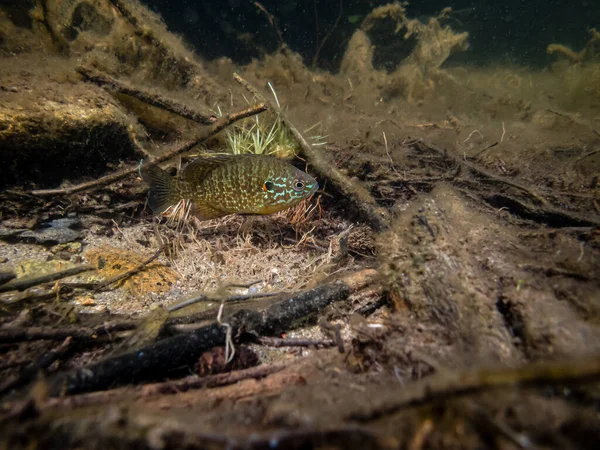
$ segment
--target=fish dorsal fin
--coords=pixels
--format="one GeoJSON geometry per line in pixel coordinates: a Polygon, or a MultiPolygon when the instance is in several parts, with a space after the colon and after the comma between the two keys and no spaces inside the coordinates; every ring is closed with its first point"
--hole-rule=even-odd
{"type": "Polygon", "coordinates": [[[239,157],[239,155],[223,154],[224,155],[204,156],[200,157],[190,162],[182,171],[182,179],[187,182],[197,182],[205,178],[212,171],[219,167],[227,164],[239,157]]]}

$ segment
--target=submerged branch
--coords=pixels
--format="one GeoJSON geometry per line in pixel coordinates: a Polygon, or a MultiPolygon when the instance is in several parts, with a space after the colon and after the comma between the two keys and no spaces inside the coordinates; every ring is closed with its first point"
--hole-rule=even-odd
{"type": "Polygon", "coordinates": [[[47,368],[60,358],[66,354],[69,353],[72,348],[72,337],[69,336],[64,339],[63,343],[56,348],[49,351],[28,367],[20,371],[18,375],[4,380],[0,386],[0,395],[30,382],[37,376],[39,372],[47,368]]]}
{"type": "Polygon", "coordinates": [[[3,326],[0,330],[0,344],[6,344],[26,341],[47,340],[63,340],[69,337],[76,340],[83,341],[91,341],[96,340],[99,336],[108,335],[114,332],[125,331],[135,329],[138,324],[138,321],[124,321],[108,323],[92,328],[86,328],[77,326],[47,327],[31,327],[3,326]]]}
{"type": "MultiPolygon", "coordinates": [[[[51,381],[51,395],[72,394],[102,390],[118,385],[147,380],[157,380],[173,375],[174,370],[193,366],[201,354],[214,347],[223,345],[226,340],[228,333],[225,327],[217,322],[186,334],[177,335],[125,354],[106,359],[97,363],[59,375],[51,381]]],[[[377,275],[375,270],[368,269],[350,275],[336,282],[323,285],[275,303],[260,311],[243,309],[226,319],[231,331],[231,336],[242,336],[249,333],[256,335],[273,335],[293,328],[301,319],[314,315],[333,302],[345,299],[351,293],[372,283],[377,275]]]]}
{"type": "Polygon", "coordinates": [[[65,270],[52,273],[33,278],[16,279],[0,286],[0,292],[6,292],[15,290],[22,291],[26,289],[46,283],[58,280],[85,272],[91,271],[96,269],[96,267],[92,265],[83,265],[70,268],[65,270]]]}
{"type": "Polygon", "coordinates": [[[370,421],[395,413],[406,408],[427,404],[489,390],[518,386],[525,387],[543,386],[549,384],[558,385],[591,383],[600,381],[600,356],[595,356],[571,361],[556,361],[530,364],[517,368],[501,368],[497,369],[485,368],[441,374],[432,379],[424,380],[415,384],[412,389],[405,389],[393,398],[387,398],[378,405],[367,410],[355,411],[348,413],[346,418],[351,420],[370,421]]]}
{"type": "MultiPolygon", "coordinates": [[[[158,164],[173,158],[188,151],[217,134],[228,126],[235,122],[244,118],[258,114],[267,110],[266,104],[259,104],[244,110],[230,114],[219,119],[208,127],[195,138],[151,160],[150,164],[158,164]]],[[[35,190],[28,193],[32,195],[39,196],[67,195],[98,188],[121,180],[129,176],[138,172],[138,165],[112,173],[96,180],[65,188],[40,190],[35,190]]]]}
{"type": "Polygon", "coordinates": [[[130,96],[150,105],[178,115],[187,119],[206,125],[214,123],[218,118],[214,115],[209,113],[201,112],[162,96],[158,93],[146,91],[128,84],[106,75],[85,67],[77,67],[76,71],[89,81],[102,86],[107,86],[116,92],[130,96]]]}

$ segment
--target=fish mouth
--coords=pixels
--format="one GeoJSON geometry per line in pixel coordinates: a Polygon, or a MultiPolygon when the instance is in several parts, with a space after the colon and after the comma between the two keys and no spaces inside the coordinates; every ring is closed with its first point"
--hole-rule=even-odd
{"type": "Polygon", "coordinates": [[[313,195],[319,188],[319,185],[317,181],[314,181],[313,187],[311,189],[309,193],[309,196],[313,195]]]}

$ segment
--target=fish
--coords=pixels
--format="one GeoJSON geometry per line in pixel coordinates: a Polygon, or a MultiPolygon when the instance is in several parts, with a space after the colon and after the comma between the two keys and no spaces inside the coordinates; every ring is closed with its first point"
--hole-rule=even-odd
{"type": "Polygon", "coordinates": [[[143,179],[149,186],[148,203],[151,209],[157,214],[163,213],[183,200],[189,200],[192,205],[192,212],[199,220],[209,220],[233,214],[248,215],[267,215],[286,209],[311,196],[319,187],[318,182],[311,176],[285,161],[271,156],[250,154],[242,155],[230,155],[201,156],[184,167],[179,177],[174,177],[157,165],[153,164],[141,165],[140,172],[143,179]]]}

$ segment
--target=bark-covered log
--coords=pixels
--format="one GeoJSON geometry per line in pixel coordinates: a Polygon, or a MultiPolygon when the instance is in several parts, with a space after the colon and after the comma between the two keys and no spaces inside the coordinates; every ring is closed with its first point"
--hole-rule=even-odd
{"type": "MultiPolygon", "coordinates": [[[[119,385],[147,380],[157,380],[176,375],[176,371],[191,369],[203,353],[213,347],[226,344],[226,327],[215,323],[188,333],[174,336],[155,343],[132,352],[125,353],[73,371],[56,376],[51,382],[51,395],[72,394],[106,389],[119,385]]],[[[261,311],[241,310],[225,320],[231,328],[233,337],[243,337],[244,332],[256,335],[275,335],[293,328],[298,322],[317,313],[333,302],[345,299],[352,292],[363,287],[371,282],[375,275],[374,270],[364,270],[336,282],[323,285],[275,303],[261,311]]]]}

